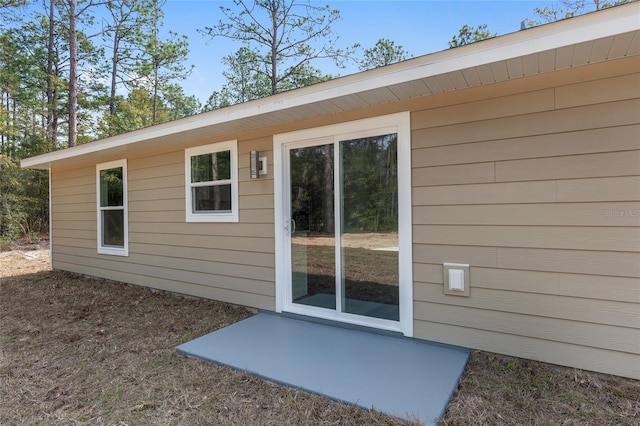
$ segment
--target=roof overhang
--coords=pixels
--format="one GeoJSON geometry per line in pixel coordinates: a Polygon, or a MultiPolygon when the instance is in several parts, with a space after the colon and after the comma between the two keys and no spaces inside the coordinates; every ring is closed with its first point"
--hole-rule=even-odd
{"type": "Polygon", "coordinates": [[[63,164],[91,158],[107,150],[114,153],[127,151],[210,138],[374,106],[531,76],[640,54],[640,3],[636,2],[470,44],[423,56],[388,66],[339,78],[315,85],[220,109],[66,149],[21,160],[22,167],[47,169],[56,164],[63,164]]]}

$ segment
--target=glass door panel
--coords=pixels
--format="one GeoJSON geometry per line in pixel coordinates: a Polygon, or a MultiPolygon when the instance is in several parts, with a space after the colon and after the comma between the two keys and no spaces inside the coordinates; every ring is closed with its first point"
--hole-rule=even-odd
{"type": "Polygon", "coordinates": [[[342,312],[396,321],[399,319],[398,210],[397,150],[397,134],[388,134],[379,136],[340,141],[340,165],[339,169],[340,187],[340,251],[342,312]]]}
{"type": "Polygon", "coordinates": [[[334,144],[289,149],[291,241],[291,267],[292,299],[293,303],[336,310],[336,261],[334,193],[334,144]]]}
{"type": "Polygon", "coordinates": [[[354,139],[321,145],[290,148],[288,154],[290,189],[289,193],[291,274],[291,301],[295,304],[327,309],[336,312],[399,322],[399,271],[397,133],[354,139]]]}

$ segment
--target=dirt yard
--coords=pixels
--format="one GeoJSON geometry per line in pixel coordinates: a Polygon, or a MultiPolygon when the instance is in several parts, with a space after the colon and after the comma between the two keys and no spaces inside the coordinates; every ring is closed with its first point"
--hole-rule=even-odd
{"type": "MultiPolygon", "coordinates": [[[[48,269],[48,252],[44,250],[0,251],[0,425],[114,424],[123,425],[160,424],[197,425],[399,425],[407,423],[387,416],[273,384],[240,372],[180,355],[174,349],[176,345],[249,316],[250,312],[242,308],[218,302],[196,299],[48,269]]],[[[459,391],[449,406],[443,425],[495,424],[640,425],[640,382],[611,376],[604,376],[481,352],[473,352],[459,391]]]]}

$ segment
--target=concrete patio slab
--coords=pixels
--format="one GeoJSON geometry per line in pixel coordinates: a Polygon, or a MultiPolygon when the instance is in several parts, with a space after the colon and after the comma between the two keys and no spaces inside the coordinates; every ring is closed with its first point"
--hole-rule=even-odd
{"type": "Polygon", "coordinates": [[[426,425],[434,424],[444,413],[448,402],[455,391],[469,356],[467,349],[361,330],[311,322],[271,313],[260,313],[252,317],[178,346],[179,352],[252,373],[275,382],[299,388],[368,409],[372,408],[399,418],[422,421],[426,425]]]}

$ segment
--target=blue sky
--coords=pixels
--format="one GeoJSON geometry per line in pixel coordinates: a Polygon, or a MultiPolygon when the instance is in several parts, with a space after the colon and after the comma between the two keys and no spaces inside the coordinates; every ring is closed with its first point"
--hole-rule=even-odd
{"type": "MultiPolygon", "coordinates": [[[[557,3],[543,0],[536,1],[520,0],[503,1],[477,0],[473,1],[453,0],[446,1],[416,0],[391,1],[386,0],[331,0],[317,1],[340,11],[342,20],[333,25],[333,30],[340,38],[339,45],[346,46],[359,43],[365,48],[370,48],[381,38],[391,39],[414,57],[446,49],[451,38],[465,23],[474,26],[486,23],[490,31],[501,35],[520,30],[520,21],[534,17],[533,8],[557,3]]],[[[219,6],[234,7],[233,1],[195,0],[168,0],[165,6],[165,28],[188,36],[190,45],[189,62],[195,66],[192,76],[181,83],[187,94],[194,95],[205,103],[212,91],[220,89],[224,82],[221,73],[225,68],[221,62],[221,58],[236,51],[242,45],[220,38],[208,41],[196,30],[214,25],[223,17],[219,6]]],[[[359,71],[355,65],[341,70],[324,63],[316,66],[326,73],[346,75],[359,71]]]]}

